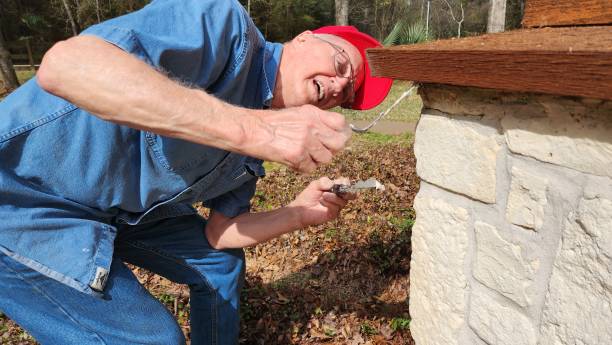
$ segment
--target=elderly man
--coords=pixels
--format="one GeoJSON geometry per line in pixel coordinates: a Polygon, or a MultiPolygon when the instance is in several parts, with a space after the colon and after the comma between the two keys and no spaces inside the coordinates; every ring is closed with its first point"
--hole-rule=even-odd
{"type": "Polygon", "coordinates": [[[327,192],[335,182],[327,178],[316,179],[286,207],[263,213],[248,213],[257,178],[264,175],[262,160],[276,161],[302,172],[309,172],[343,149],[351,133],[341,115],[323,110],[339,105],[360,109],[371,108],[383,100],[391,81],[371,78],[363,50],[379,43],[351,27],[328,27],[303,33],[284,45],[266,42],[237,1],[191,0],[156,0],[142,10],[89,28],[80,36],[57,44],[46,54],[36,79],[25,84],[0,104],[0,309],[44,344],[183,344],[183,335],[174,318],[138,282],[124,262],[143,267],[190,287],[192,344],[237,344],[239,328],[239,297],[244,271],[244,254],[242,249],[294,230],[334,219],[350,198],[327,192]],[[212,210],[208,220],[198,216],[191,204],[201,200],[212,210]]]}

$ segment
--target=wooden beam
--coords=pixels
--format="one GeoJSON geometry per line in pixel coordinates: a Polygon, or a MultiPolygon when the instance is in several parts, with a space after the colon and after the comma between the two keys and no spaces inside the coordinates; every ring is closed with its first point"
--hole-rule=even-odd
{"type": "Polygon", "coordinates": [[[369,49],[367,55],[373,75],[422,82],[489,88],[512,91],[533,92],[606,99],[612,99],[612,31],[610,27],[578,27],[576,28],[553,28],[520,30],[460,39],[445,40],[414,45],[369,49]]]}
{"type": "Polygon", "coordinates": [[[595,25],[612,24],[612,0],[527,0],[525,6],[525,12],[523,20],[523,26],[527,28],[535,27],[554,26],[589,25],[595,25]]]}

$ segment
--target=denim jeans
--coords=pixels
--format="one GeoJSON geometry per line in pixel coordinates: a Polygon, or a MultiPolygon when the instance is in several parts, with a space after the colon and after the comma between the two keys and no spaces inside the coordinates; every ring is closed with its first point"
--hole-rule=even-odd
{"type": "Polygon", "coordinates": [[[191,344],[234,344],[238,343],[239,323],[239,297],[244,277],[244,253],[242,249],[220,251],[211,248],[204,235],[205,220],[197,216],[184,216],[142,225],[119,227],[112,266],[102,299],[81,293],[33,270],[0,253],[0,309],[37,339],[42,344],[183,344],[185,340],[179,326],[167,309],[144,289],[123,262],[128,262],[159,274],[177,283],[187,284],[190,289],[191,325],[191,344]]]}

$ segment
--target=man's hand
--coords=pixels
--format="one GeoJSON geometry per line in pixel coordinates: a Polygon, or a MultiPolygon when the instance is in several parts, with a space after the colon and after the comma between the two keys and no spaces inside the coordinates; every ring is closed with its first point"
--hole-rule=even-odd
{"type": "Polygon", "coordinates": [[[303,191],[288,206],[266,212],[252,213],[245,213],[233,218],[229,218],[218,212],[213,211],[208,220],[205,230],[206,237],[213,248],[220,249],[248,247],[271,239],[306,226],[320,224],[328,221],[337,218],[341,210],[348,202],[356,197],[354,194],[344,194],[340,196],[330,192],[329,189],[335,184],[349,184],[348,179],[340,179],[333,181],[325,177],[313,182],[303,191]]]}
{"type": "Polygon", "coordinates": [[[264,131],[253,131],[249,142],[256,144],[250,147],[254,156],[281,163],[295,170],[306,173],[311,172],[322,164],[329,163],[335,154],[343,150],[351,136],[350,128],[342,115],[334,112],[325,111],[311,105],[303,106],[274,111],[263,111],[258,114],[264,131]]]}
{"type": "Polygon", "coordinates": [[[329,191],[334,184],[349,184],[349,180],[345,178],[338,179],[333,181],[327,177],[323,177],[310,183],[305,190],[300,193],[293,202],[288,205],[289,208],[296,208],[300,217],[300,227],[312,225],[318,225],[337,218],[340,212],[346,205],[349,200],[353,200],[356,196],[350,193],[338,195],[329,191]]]}

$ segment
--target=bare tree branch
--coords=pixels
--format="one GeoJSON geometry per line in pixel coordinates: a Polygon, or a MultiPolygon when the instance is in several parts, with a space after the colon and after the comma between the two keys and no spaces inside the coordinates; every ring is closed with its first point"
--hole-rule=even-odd
{"type": "Polygon", "coordinates": [[[465,14],[463,6],[461,1],[459,1],[461,12],[461,16],[460,20],[457,20],[454,14],[453,8],[452,7],[450,3],[446,0],[441,1],[445,2],[449,9],[450,14],[452,18],[458,25],[458,32],[457,37],[461,37],[461,30],[462,24],[465,19],[465,14]]]}
{"type": "Polygon", "coordinates": [[[77,23],[72,13],[71,9],[67,0],[62,0],[63,4],[69,20],[70,22],[74,37],[75,36],[77,36],[79,32],[79,28],[77,23]]]}

